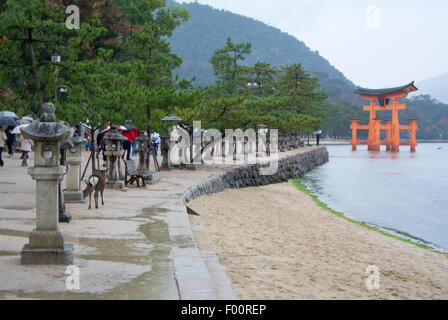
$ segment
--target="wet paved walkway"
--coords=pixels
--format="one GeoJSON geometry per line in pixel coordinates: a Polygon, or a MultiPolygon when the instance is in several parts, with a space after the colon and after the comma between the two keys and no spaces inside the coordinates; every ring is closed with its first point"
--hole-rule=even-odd
{"type": "Polygon", "coordinates": [[[201,181],[217,171],[200,171],[178,170],[163,173],[162,181],[144,188],[129,188],[125,190],[105,190],[105,205],[96,210],[87,210],[88,204],[65,204],[73,219],[70,224],[59,224],[65,234],[66,242],[75,244],[75,259],[80,272],[80,289],[67,290],[66,281],[69,276],[66,272],[66,266],[20,266],[20,253],[24,244],[28,243],[28,235],[35,227],[35,183],[27,173],[27,169],[21,166],[17,153],[12,159],[6,158],[4,167],[0,168],[0,299],[186,299],[228,299],[237,298],[213,252],[201,252],[196,245],[185,206],[181,202],[182,193],[190,186],[201,181]]]}

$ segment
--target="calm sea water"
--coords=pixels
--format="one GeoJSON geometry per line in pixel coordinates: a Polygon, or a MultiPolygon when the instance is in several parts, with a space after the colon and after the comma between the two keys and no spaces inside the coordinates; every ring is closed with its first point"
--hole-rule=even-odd
{"type": "Polygon", "coordinates": [[[330,156],[330,162],[315,169],[303,177],[302,182],[324,202],[333,209],[343,213],[348,217],[374,225],[405,237],[409,237],[448,251],[448,144],[418,144],[416,153],[411,153],[408,147],[401,147],[400,153],[393,153],[384,151],[376,152],[368,151],[366,146],[358,147],[358,151],[352,151],[350,146],[327,146],[330,156]]]}

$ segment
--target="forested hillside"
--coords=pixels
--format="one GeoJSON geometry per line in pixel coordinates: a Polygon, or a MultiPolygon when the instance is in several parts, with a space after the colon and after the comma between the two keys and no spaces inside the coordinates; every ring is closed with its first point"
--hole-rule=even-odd
{"type": "Polygon", "coordinates": [[[419,129],[417,132],[417,139],[443,139],[448,140],[448,105],[440,102],[428,95],[420,95],[411,98],[411,99],[404,101],[408,106],[407,110],[404,110],[400,115],[400,121],[406,125],[408,119],[419,119],[419,129]]]}
{"type": "MultiPolygon", "coordinates": [[[[182,9],[171,1],[166,8],[164,0],[93,0],[77,0],[76,4],[81,8],[81,29],[67,30],[65,8],[71,0],[0,0],[0,110],[10,110],[22,115],[39,114],[44,102],[53,102],[57,107],[57,117],[70,123],[87,122],[99,129],[110,123],[120,123],[130,119],[136,127],[147,129],[152,128],[164,132],[168,126],[159,120],[173,111],[183,119],[182,125],[189,126],[196,120],[202,120],[204,127],[221,129],[232,128],[255,128],[262,123],[285,132],[309,133],[321,128],[329,136],[350,136],[350,119],[359,118],[363,124],[368,122],[368,115],[361,107],[365,102],[353,94],[355,85],[320,55],[306,47],[304,43],[277,29],[252,19],[199,4],[184,4],[182,9]],[[61,63],[53,63],[52,52],[60,53],[61,63]],[[198,78],[194,84],[188,80],[194,77],[198,78]]],[[[407,101],[409,108],[400,114],[402,125],[410,118],[420,119],[417,137],[431,139],[448,138],[448,105],[439,103],[428,96],[416,96],[407,101]]]]}
{"type": "Polygon", "coordinates": [[[184,4],[177,4],[187,9],[190,15],[190,19],[175,30],[170,40],[172,51],[182,57],[184,61],[178,72],[180,77],[190,79],[196,76],[196,85],[203,86],[211,84],[215,81],[212,67],[209,61],[214,51],[224,45],[227,37],[231,37],[233,41],[237,43],[248,42],[252,44],[252,52],[242,64],[252,65],[259,61],[276,66],[299,63],[311,74],[318,77],[322,88],[329,96],[329,100],[359,102],[359,98],[353,95],[355,85],[351,82],[338,70],[317,52],[310,49],[303,42],[280,30],[250,18],[223,10],[215,9],[209,6],[195,3],[184,4]]]}
{"type": "Polygon", "coordinates": [[[448,104],[448,73],[443,75],[417,82],[417,86],[422,94],[431,95],[433,98],[438,100],[443,103],[448,104]]]}
{"type": "MultiPolygon", "coordinates": [[[[368,123],[368,113],[363,111],[361,105],[368,103],[353,93],[356,86],[317,52],[311,50],[306,44],[292,36],[280,30],[250,18],[223,10],[215,9],[209,6],[195,3],[179,4],[190,13],[190,19],[175,30],[170,41],[172,50],[183,58],[183,63],[177,71],[180,77],[189,79],[196,77],[196,85],[203,86],[213,84],[216,80],[210,60],[215,50],[222,47],[225,43],[228,36],[236,43],[252,43],[251,54],[247,55],[241,63],[245,65],[254,65],[257,61],[269,63],[274,66],[299,63],[313,76],[319,79],[320,89],[328,94],[326,119],[323,125],[324,134],[332,136],[350,136],[350,119],[357,118],[363,123],[368,123]]],[[[401,123],[406,124],[409,118],[420,118],[420,129],[416,135],[420,138],[433,139],[443,137],[448,139],[448,128],[445,124],[448,117],[448,106],[437,102],[427,96],[416,96],[406,101],[409,105],[408,109],[399,114],[401,123]]],[[[391,116],[386,112],[380,112],[379,116],[386,118],[391,116]]]]}

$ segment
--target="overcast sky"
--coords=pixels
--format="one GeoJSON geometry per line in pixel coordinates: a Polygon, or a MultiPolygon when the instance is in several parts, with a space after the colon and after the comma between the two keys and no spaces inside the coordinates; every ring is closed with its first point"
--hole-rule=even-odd
{"type": "Polygon", "coordinates": [[[414,80],[418,81],[448,73],[448,1],[444,0],[197,0],[202,4],[207,4],[215,8],[223,9],[259,20],[290,34],[303,41],[311,49],[316,50],[357,85],[370,88],[392,87],[402,85],[414,80]]]}

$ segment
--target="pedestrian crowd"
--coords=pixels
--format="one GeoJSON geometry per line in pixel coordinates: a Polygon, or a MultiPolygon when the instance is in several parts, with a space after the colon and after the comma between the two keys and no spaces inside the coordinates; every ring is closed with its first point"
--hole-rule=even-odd
{"type": "MultiPolygon", "coordinates": [[[[3,152],[7,152],[7,156],[11,159],[14,155],[15,151],[19,150],[21,153],[20,159],[22,159],[21,166],[28,166],[28,161],[29,156],[32,151],[34,144],[32,140],[24,138],[21,134],[13,133],[15,126],[0,126],[0,167],[4,167],[5,163],[3,156],[3,152]]],[[[120,133],[128,139],[123,142],[123,152],[122,159],[130,160],[133,157],[137,155],[138,137],[142,133],[146,135],[148,133],[138,130],[134,127],[128,130],[122,130],[120,133]]],[[[99,154],[103,155],[103,160],[106,161],[106,157],[103,152],[106,150],[106,142],[104,138],[110,128],[109,127],[99,132],[96,137],[96,146],[99,154]]],[[[159,146],[161,142],[159,133],[153,131],[150,136],[150,140],[156,156],[158,155],[159,146]]],[[[85,145],[86,151],[91,150],[94,146],[91,141],[91,133],[88,127],[84,132],[84,138],[88,141],[85,145]]]]}

